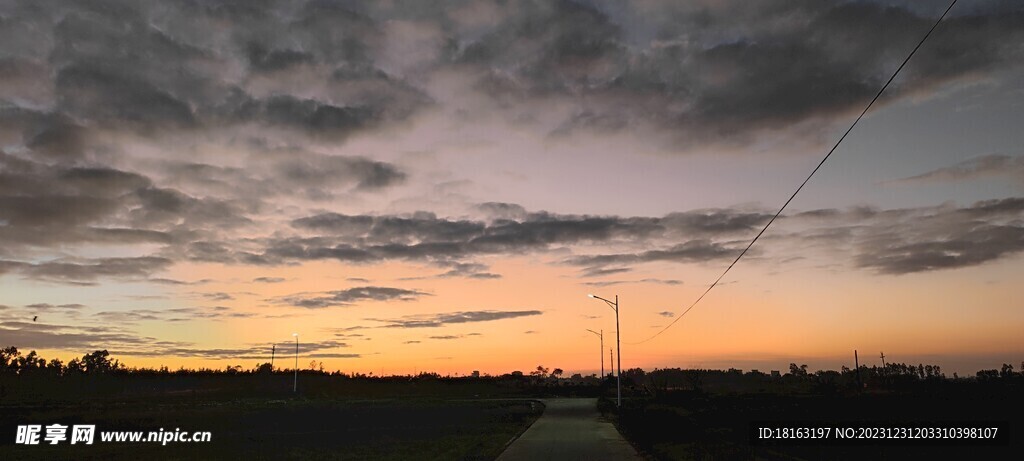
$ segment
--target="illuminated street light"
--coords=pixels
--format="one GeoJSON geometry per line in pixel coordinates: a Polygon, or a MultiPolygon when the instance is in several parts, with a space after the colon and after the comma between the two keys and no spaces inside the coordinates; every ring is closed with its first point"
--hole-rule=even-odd
{"type": "Polygon", "coordinates": [[[603,301],[611,307],[612,307],[616,315],[616,325],[617,359],[617,366],[618,370],[617,374],[617,407],[621,407],[621,347],[619,321],[619,308],[618,297],[616,294],[614,302],[608,300],[592,294],[588,294],[588,297],[603,301]]]}

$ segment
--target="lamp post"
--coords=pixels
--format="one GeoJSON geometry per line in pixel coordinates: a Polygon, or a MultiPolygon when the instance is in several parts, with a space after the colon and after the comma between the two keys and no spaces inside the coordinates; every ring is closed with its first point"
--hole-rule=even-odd
{"type": "Polygon", "coordinates": [[[294,376],[293,393],[297,393],[297,383],[298,361],[298,350],[299,346],[298,337],[298,333],[293,333],[293,337],[295,337],[295,367],[294,376]]]}
{"type": "Polygon", "coordinates": [[[601,361],[601,379],[603,380],[605,375],[604,374],[603,350],[603,330],[599,333],[589,329],[586,329],[586,331],[590,332],[600,337],[600,343],[599,354],[601,361]]]}
{"type": "Polygon", "coordinates": [[[588,294],[588,297],[600,300],[606,303],[615,311],[616,317],[616,324],[617,360],[617,366],[618,370],[617,375],[617,407],[621,407],[621,347],[619,321],[619,308],[618,297],[616,294],[614,302],[608,300],[592,294],[588,294]]]}

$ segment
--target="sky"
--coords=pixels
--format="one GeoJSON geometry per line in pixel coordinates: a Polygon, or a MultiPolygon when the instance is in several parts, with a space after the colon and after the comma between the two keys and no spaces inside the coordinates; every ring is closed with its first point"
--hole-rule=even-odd
{"type": "Polygon", "coordinates": [[[852,365],[854,349],[864,362],[932,363],[962,375],[1024,360],[1024,307],[1019,288],[1024,238],[1024,9],[1018,2],[960,1],[849,136],[749,252],[694,309],[678,319],[779,209],[948,6],[944,1],[381,1],[0,1],[0,344],[67,360],[102,348],[132,367],[253,367],[278,352],[275,366],[294,367],[297,332],[299,366],[375,374],[505,372],[546,367],[590,375],[606,365],[616,333],[615,311],[587,294],[620,299],[622,366],[786,370],[790,361],[825,370],[852,365]]]}

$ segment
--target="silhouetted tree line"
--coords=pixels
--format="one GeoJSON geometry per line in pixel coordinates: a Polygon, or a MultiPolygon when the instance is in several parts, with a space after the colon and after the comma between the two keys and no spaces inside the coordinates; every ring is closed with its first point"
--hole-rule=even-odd
{"type": "Polygon", "coordinates": [[[755,370],[746,372],[736,369],[722,370],[666,368],[645,372],[640,369],[631,369],[623,372],[624,385],[651,394],[677,390],[687,390],[701,392],[712,390],[723,390],[739,392],[775,391],[780,392],[834,392],[842,389],[873,388],[887,388],[896,389],[929,384],[983,382],[1024,383],[1024,363],[1021,364],[1022,371],[1015,371],[1013,365],[1005,364],[998,370],[980,370],[973,377],[947,376],[940,366],[927,364],[887,363],[885,367],[875,366],[861,366],[859,370],[843,366],[840,370],[821,370],[810,372],[806,364],[791,363],[788,372],[774,375],[755,370]]]}
{"type": "MultiPolygon", "coordinates": [[[[744,373],[739,369],[718,370],[667,368],[646,372],[639,367],[623,371],[623,384],[628,388],[652,390],[678,388],[701,390],[708,384],[736,382],[769,383],[774,381],[831,385],[872,385],[949,380],[939,365],[922,364],[888,363],[885,367],[861,366],[859,370],[843,367],[838,371],[827,369],[809,373],[807,364],[790,363],[788,372],[777,377],[755,370],[744,373]]],[[[270,375],[276,373],[292,373],[293,369],[273,369],[270,363],[261,363],[250,369],[246,369],[240,365],[230,365],[222,369],[199,368],[170,370],[166,367],[154,368],[130,368],[110,356],[108,350],[97,350],[65,363],[58,359],[46,360],[34,350],[25,355],[14,346],[0,349],[0,376],[134,375],[139,376],[168,375],[270,375]]],[[[577,384],[604,384],[613,379],[611,374],[599,380],[596,376],[563,378],[563,369],[539,366],[527,375],[517,371],[495,377],[484,375],[478,379],[497,379],[525,384],[558,384],[563,381],[571,381],[577,384]]],[[[300,370],[303,375],[337,376],[356,379],[425,380],[455,379],[449,375],[425,372],[414,375],[384,377],[361,373],[325,372],[322,362],[311,361],[308,369],[300,370]]],[[[972,380],[983,381],[1024,379],[1024,361],[1019,372],[1010,364],[1003,364],[1000,369],[979,370],[972,380]]],[[[953,380],[969,379],[959,377],[954,373],[953,380]]]]}
{"type": "MultiPolygon", "coordinates": [[[[13,347],[0,350],[0,402],[40,402],[77,401],[83,399],[209,399],[294,396],[292,369],[273,367],[268,363],[259,363],[250,368],[234,364],[217,369],[205,368],[144,368],[128,367],[111,357],[109,351],[99,350],[64,363],[59,360],[46,360],[33,351],[26,354],[13,347]]],[[[463,376],[425,372],[409,375],[376,375],[372,373],[325,371],[322,362],[313,362],[298,371],[298,395],[307,396],[384,398],[404,396],[430,396],[470,395],[478,397],[576,395],[596,396],[607,390],[596,377],[562,378],[563,369],[543,369],[545,376],[514,373],[499,375],[463,376]]]]}
{"type": "Polygon", "coordinates": [[[34,350],[24,356],[16,347],[11,346],[0,350],[0,373],[7,374],[46,374],[58,376],[70,373],[87,374],[109,373],[127,370],[118,360],[111,360],[108,350],[98,350],[84,355],[80,358],[71,359],[67,364],[56,358],[48,361],[38,355],[34,350]]]}

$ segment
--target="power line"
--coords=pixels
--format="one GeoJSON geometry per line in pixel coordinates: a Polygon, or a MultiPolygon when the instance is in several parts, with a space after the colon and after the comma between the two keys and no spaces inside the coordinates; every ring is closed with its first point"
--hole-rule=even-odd
{"type": "Polygon", "coordinates": [[[644,343],[657,337],[676,323],[703,299],[740,260],[769,227],[781,214],[812,177],[828,159],[878,99],[904,67],[942,21],[958,0],[953,0],[943,13],[908,55],[888,80],[881,88],[849,127],[838,140],[819,163],[795,190],[782,206],[735,259],[711,285],[688,307],[669,324],[651,337],[641,341],[632,343],[626,343],[632,345],[644,343]]]}

